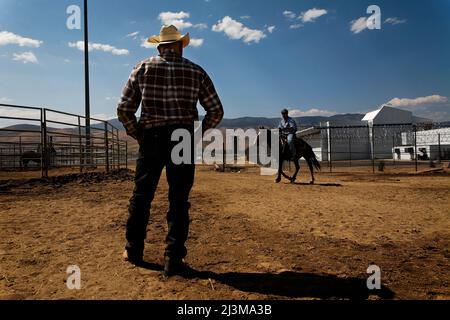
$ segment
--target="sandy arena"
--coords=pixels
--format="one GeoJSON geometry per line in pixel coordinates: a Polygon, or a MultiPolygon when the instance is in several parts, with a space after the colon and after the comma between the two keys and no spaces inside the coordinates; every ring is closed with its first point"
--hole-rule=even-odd
{"type": "Polygon", "coordinates": [[[197,272],[189,279],[178,277],[167,280],[161,275],[164,248],[167,182],[162,179],[152,210],[145,253],[146,266],[137,268],[122,261],[127,204],[133,187],[132,175],[124,171],[108,177],[98,174],[60,178],[50,182],[12,182],[0,187],[0,299],[288,299],[450,299],[449,281],[450,277],[450,172],[444,172],[421,175],[408,174],[318,173],[316,185],[308,185],[310,175],[304,171],[298,184],[273,184],[274,177],[261,177],[256,167],[237,172],[219,173],[207,167],[198,167],[195,189],[192,193],[191,229],[188,262],[197,272]],[[383,290],[368,292],[366,285],[368,264],[375,264],[382,268],[383,290]],[[82,290],[68,290],[65,283],[67,277],[66,270],[69,265],[77,265],[81,268],[82,290]]]}

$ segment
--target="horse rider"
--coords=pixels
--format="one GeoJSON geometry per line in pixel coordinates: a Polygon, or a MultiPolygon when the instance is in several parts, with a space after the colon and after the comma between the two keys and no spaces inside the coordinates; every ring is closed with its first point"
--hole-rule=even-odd
{"type": "Polygon", "coordinates": [[[286,137],[289,148],[291,155],[292,159],[295,155],[296,153],[295,141],[297,130],[297,124],[296,122],[293,118],[289,117],[289,112],[286,108],[281,111],[282,119],[278,127],[281,133],[281,135],[286,137]]]}
{"type": "Polygon", "coordinates": [[[187,252],[185,244],[188,238],[190,221],[189,214],[190,206],[189,195],[194,183],[195,165],[193,158],[187,163],[176,164],[171,155],[174,147],[179,143],[172,140],[173,133],[179,129],[190,131],[192,138],[194,134],[194,123],[199,119],[197,107],[198,101],[207,112],[203,122],[203,131],[216,127],[222,120],[224,113],[221,101],[209,76],[200,66],[183,57],[183,49],[189,45],[190,39],[189,34],[181,35],[177,28],[172,25],[162,27],[159,35],[151,37],[146,41],[158,45],[159,55],[144,60],[136,65],[124,87],[121,100],[118,107],[118,116],[130,136],[138,141],[140,148],[140,154],[137,162],[134,193],[130,200],[128,220],[126,230],[127,245],[123,256],[126,261],[138,265],[142,263],[147,227],[149,221],[151,204],[154,198],[163,169],[166,168],[166,174],[169,186],[169,211],[167,215],[168,233],[166,238],[165,263],[164,273],[167,277],[183,274],[191,269],[184,262],[187,252]],[[139,124],[135,114],[142,103],[142,110],[139,124]]]}

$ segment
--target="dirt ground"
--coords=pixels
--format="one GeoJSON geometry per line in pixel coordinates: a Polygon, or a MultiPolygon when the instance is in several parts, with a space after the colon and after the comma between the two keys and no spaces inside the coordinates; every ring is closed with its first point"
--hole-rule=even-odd
{"type": "Polygon", "coordinates": [[[188,262],[196,272],[189,278],[177,277],[167,280],[162,277],[167,189],[166,180],[162,179],[153,207],[145,253],[146,266],[134,267],[122,261],[127,204],[133,187],[132,175],[125,171],[109,176],[97,173],[56,178],[48,182],[37,180],[25,183],[19,180],[0,184],[0,299],[350,299],[450,299],[449,281],[450,277],[450,172],[417,175],[405,173],[394,174],[344,173],[318,173],[316,185],[309,185],[309,176],[303,173],[298,184],[273,184],[273,177],[260,176],[257,168],[248,168],[239,172],[218,173],[206,167],[198,167],[195,189],[192,193],[191,227],[188,262]],[[366,285],[367,269],[371,263],[381,267],[383,290],[369,292],[366,285]],[[73,291],[66,288],[66,268],[76,264],[81,268],[82,289],[73,291]]]}

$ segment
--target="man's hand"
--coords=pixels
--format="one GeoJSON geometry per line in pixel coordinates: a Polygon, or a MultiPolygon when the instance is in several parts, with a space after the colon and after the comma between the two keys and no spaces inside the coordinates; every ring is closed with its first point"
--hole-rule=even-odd
{"type": "Polygon", "coordinates": [[[137,143],[138,141],[139,146],[142,146],[143,142],[143,137],[139,135],[136,137],[137,143]]]}
{"type": "Polygon", "coordinates": [[[133,134],[129,134],[130,136],[138,142],[139,146],[142,146],[143,142],[143,136],[141,132],[139,131],[133,134]]]}

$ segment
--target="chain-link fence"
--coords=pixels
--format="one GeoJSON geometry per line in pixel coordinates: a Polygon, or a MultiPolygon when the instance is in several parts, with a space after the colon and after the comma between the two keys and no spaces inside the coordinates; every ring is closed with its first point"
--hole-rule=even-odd
{"type": "Polygon", "coordinates": [[[438,123],[434,124],[429,123],[421,124],[364,125],[356,126],[336,126],[324,125],[301,130],[299,135],[312,146],[316,155],[322,163],[323,169],[331,172],[342,171],[367,171],[378,172],[387,170],[412,169],[417,171],[436,166],[442,161],[450,159],[450,128],[438,123]]]}

